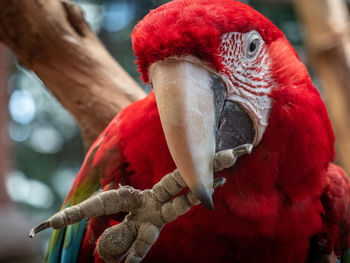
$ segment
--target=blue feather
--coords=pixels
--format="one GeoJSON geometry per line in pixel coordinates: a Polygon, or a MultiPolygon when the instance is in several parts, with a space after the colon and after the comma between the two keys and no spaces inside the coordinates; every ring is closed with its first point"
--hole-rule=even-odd
{"type": "MultiPolygon", "coordinates": [[[[61,247],[62,246],[58,245],[54,247],[54,249],[53,253],[47,255],[47,258],[45,260],[46,263],[58,263],[61,253],[61,247]]],[[[63,230],[60,231],[59,238],[57,242],[57,244],[61,244],[63,243],[63,239],[65,232],[64,228],[63,230]]],[[[55,231],[57,231],[56,229],[55,231]]]]}
{"type": "Polygon", "coordinates": [[[79,251],[85,231],[85,225],[87,220],[83,219],[82,221],[73,225],[68,226],[66,229],[63,248],[62,251],[60,263],[76,263],[79,251]]]}

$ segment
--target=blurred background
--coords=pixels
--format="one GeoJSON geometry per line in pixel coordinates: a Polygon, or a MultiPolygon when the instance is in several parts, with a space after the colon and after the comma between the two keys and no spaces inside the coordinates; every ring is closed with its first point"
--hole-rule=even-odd
{"type": "MultiPolygon", "coordinates": [[[[9,52],[6,48],[0,46],[0,192],[0,232],[3,236],[0,240],[0,263],[42,262],[45,251],[51,231],[44,231],[36,240],[28,240],[27,235],[30,228],[48,217],[58,210],[82,162],[84,154],[83,143],[75,121],[70,115],[45,88],[43,84],[34,73],[23,68],[9,52]],[[19,247],[22,252],[18,253],[19,247]]],[[[84,9],[85,17],[93,29],[117,61],[142,85],[134,63],[134,57],[131,47],[130,33],[137,22],[141,19],[152,9],[168,1],[152,0],[116,0],[96,1],[81,0],[75,2],[84,9]]],[[[305,31],[296,16],[292,0],[246,0],[242,1],[249,4],[266,16],[281,29],[297,51],[302,61],[306,64],[315,84],[323,97],[327,99],[322,88],[322,83],[309,65],[309,56],[305,50],[305,31]]],[[[144,89],[148,92],[150,87],[143,85],[144,89]]]]}

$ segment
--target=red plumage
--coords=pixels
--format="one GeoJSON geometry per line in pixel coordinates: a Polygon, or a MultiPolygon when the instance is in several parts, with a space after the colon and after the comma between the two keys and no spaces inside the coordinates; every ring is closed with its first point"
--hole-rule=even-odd
{"type": "MultiPolygon", "coordinates": [[[[304,262],[307,256],[311,237],[321,238],[331,233],[332,237],[326,249],[335,250],[341,240],[339,221],[350,216],[336,209],[341,204],[344,211],[349,205],[349,183],[344,172],[338,167],[330,164],[327,173],[328,161],[333,156],[327,148],[331,144],[319,141],[313,146],[313,141],[321,130],[312,128],[319,126],[319,117],[308,118],[311,132],[307,137],[303,136],[297,141],[294,136],[298,136],[299,122],[310,116],[301,111],[299,117],[289,112],[289,106],[293,111],[298,107],[287,104],[287,108],[279,108],[271,113],[271,120],[276,115],[283,114],[282,121],[279,117],[269,125],[263,140],[251,155],[242,157],[234,167],[216,176],[226,176],[227,182],[223,188],[216,191],[214,195],[215,210],[211,212],[202,206],[195,207],[184,216],[166,226],[162,231],[159,239],[146,258],[144,262],[163,262],[165,258],[170,262],[304,262]],[[287,124],[284,128],[279,127],[284,120],[287,124]],[[295,128],[288,123],[296,123],[295,128]],[[305,145],[315,147],[310,150],[305,145]],[[273,130],[279,126],[277,133],[273,130]]],[[[168,151],[162,130],[153,93],[146,98],[124,109],[117,118],[118,125],[111,131],[108,127],[109,134],[118,135],[118,143],[108,147],[117,148],[127,166],[110,176],[110,180],[104,182],[104,186],[110,183],[116,184],[121,182],[142,189],[150,188],[165,174],[173,170],[175,166],[168,151]],[[133,124],[137,122],[137,130],[133,124]]],[[[96,233],[93,235],[96,239],[106,227],[117,223],[100,218],[90,223],[90,229],[96,233]]],[[[81,262],[86,262],[86,256],[91,257],[94,245],[90,238],[86,239],[80,254],[82,258],[81,262]],[[84,249],[89,241],[92,245],[88,251],[84,249]]],[[[320,101],[319,96],[312,86],[306,86],[300,92],[310,92],[316,97],[315,101],[320,101]]],[[[326,112],[323,104],[316,103],[315,112],[326,112]]],[[[329,129],[328,119],[321,119],[329,129]]],[[[296,94],[289,94],[291,102],[296,94]]],[[[332,133],[327,130],[326,134],[332,138],[332,133]]]]}
{"type": "MultiPolygon", "coordinates": [[[[221,34],[229,32],[246,32],[254,29],[260,33],[268,47],[275,87],[270,94],[273,102],[268,125],[262,140],[250,155],[240,158],[235,166],[216,175],[225,177],[228,182],[214,193],[215,211],[209,211],[201,205],[194,207],[185,215],[165,226],[158,240],[143,262],[307,262],[318,262],[323,254],[334,252],[339,257],[343,250],[350,247],[349,235],[350,213],[350,185],[345,173],[338,167],[332,164],[334,153],[334,137],[326,109],[305,68],[284,36],[271,22],[248,6],[232,0],[179,0],[168,3],[153,11],[138,24],[133,33],[133,46],[138,59],[139,68],[145,81],[149,81],[148,67],[153,63],[171,56],[193,55],[209,63],[218,72],[224,69],[218,51],[221,34]]],[[[93,167],[100,170],[101,184],[104,189],[116,188],[119,183],[142,189],[150,188],[166,174],[174,170],[175,166],[167,146],[160,121],[154,94],[151,92],[146,98],[127,107],[115,118],[93,146],[93,153],[93,167]],[[118,156],[110,159],[110,153],[118,156]]],[[[106,227],[117,223],[121,215],[91,220],[79,257],[80,262],[93,261],[93,250],[97,239],[106,227]]],[[[96,254],[96,262],[101,261],[96,254]]]]}
{"type": "Polygon", "coordinates": [[[262,15],[250,7],[237,1],[229,0],[222,0],[218,1],[208,0],[192,0],[190,1],[172,1],[152,11],[141,21],[136,26],[132,34],[133,44],[133,48],[137,57],[137,63],[143,79],[145,82],[149,82],[148,71],[148,67],[155,62],[171,56],[184,56],[190,54],[210,63],[218,72],[223,69],[218,51],[221,35],[230,32],[247,32],[253,29],[257,30],[268,44],[283,35],[281,31],[266,18],[262,15]]]}

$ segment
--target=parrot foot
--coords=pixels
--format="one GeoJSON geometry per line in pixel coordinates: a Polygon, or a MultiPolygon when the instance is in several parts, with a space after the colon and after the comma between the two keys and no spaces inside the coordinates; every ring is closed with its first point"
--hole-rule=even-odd
{"type": "MultiPolygon", "coordinates": [[[[106,263],[119,262],[128,254],[125,263],[132,263],[141,262],[158,238],[160,231],[165,224],[174,220],[179,216],[185,214],[191,207],[200,203],[200,202],[190,191],[184,194],[171,199],[187,187],[179,172],[176,170],[172,173],[167,175],[150,190],[145,190],[141,192],[142,205],[134,211],[130,211],[130,214],[119,224],[109,228],[104,231],[99,240],[97,246],[97,251],[100,256],[106,263]]],[[[214,182],[214,188],[224,185],[226,178],[217,178],[214,182]]]]}
{"type": "MultiPolygon", "coordinates": [[[[187,187],[179,171],[175,171],[166,175],[151,189],[141,191],[128,186],[121,186],[120,184],[119,189],[106,191],[91,197],[77,205],[65,209],[55,214],[48,220],[31,230],[29,235],[32,237],[37,233],[49,227],[56,229],[61,229],[71,224],[78,222],[84,218],[90,218],[105,215],[109,215],[121,212],[127,212],[129,213],[122,222],[105,230],[99,239],[97,245],[97,251],[100,257],[107,263],[112,263],[119,262],[127,255],[125,263],[133,263],[140,262],[147,254],[150,249],[157,240],[162,227],[167,223],[186,213],[191,207],[200,203],[194,194],[190,191],[178,196],[177,195],[187,187]]],[[[253,145],[247,144],[232,149],[219,152],[215,155],[213,166],[215,172],[223,169],[231,167],[236,161],[238,157],[251,152],[253,145]]],[[[213,185],[214,189],[219,186],[223,186],[226,182],[226,178],[216,178],[213,185]]]]}

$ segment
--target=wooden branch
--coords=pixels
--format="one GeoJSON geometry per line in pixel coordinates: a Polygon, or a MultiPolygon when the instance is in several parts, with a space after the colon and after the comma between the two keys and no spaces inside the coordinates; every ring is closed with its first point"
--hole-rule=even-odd
{"type": "Polygon", "coordinates": [[[0,0],[0,40],[10,47],[17,56],[21,64],[35,72],[66,109],[72,113],[80,126],[86,146],[90,145],[113,117],[123,108],[133,102],[144,97],[145,93],[136,83],[109,54],[84,20],[81,9],[67,1],[53,0],[48,1],[42,0],[0,0]]]}
{"type": "Polygon", "coordinates": [[[347,172],[350,176],[350,82],[350,24],[349,16],[345,0],[295,0],[295,4],[296,10],[307,31],[307,44],[311,59],[316,70],[323,81],[326,95],[326,103],[332,120],[336,138],[336,147],[338,159],[341,165],[347,172]]]}

